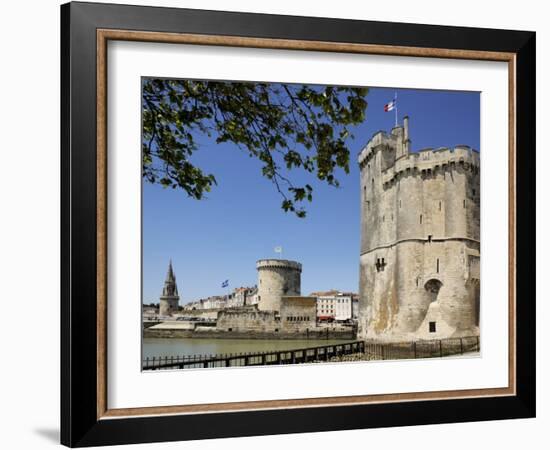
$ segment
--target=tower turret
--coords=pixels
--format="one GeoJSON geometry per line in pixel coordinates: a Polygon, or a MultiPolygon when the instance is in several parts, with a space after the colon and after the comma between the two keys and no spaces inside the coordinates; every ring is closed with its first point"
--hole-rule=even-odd
{"type": "Polygon", "coordinates": [[[179,297],[177,285],[172,265],[172,261],[170,259],[169,265],[160,300],[159,314],[162,316],[168,316],[172,314],[178,310],[179,297]]]}
{"type": "Polygon", "coordinates": [[[258,279],[258,291],[259,309],[265,311],[281,311],[281,300],[283,296],[300,296],[301,284],[301,277],[302,265],[296,261],[292,261],[279,259],[265,259],[257,261],[258,279]]]}
{"type": "Polygon", "coordinates": [[[404,130],[403,135],[403,146],[404,156],[408,156],[411,150],[410,147],[411,141],[409,135],[409,118],[410,117],[406,116],[403,119],[403,126],[404,130]]]}

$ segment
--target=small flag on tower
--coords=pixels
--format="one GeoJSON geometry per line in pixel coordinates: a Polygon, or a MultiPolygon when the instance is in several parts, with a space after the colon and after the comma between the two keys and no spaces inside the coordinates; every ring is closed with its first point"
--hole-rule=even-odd
{"type": "Polygon", "coordinates": [[[395,111],[395,125],[397,128],[397,93],[396,91],[394,97],[393,101],[390,102],[384,105],[384,111],[386,112],[395,111]]]}
{"type": "Polygon", "coordinates": [[[388,103],[384,106],[384,111],[387,112],[394,110],[394,109],[396,106],[396,99],[394,99],[394,100],[388,103]]]}
{"type": "Polygon", "coordinates": [[[222,282],[221,287],[223,288],[228,287],[229,283],[229,280],[226,280],[222,282]]]}

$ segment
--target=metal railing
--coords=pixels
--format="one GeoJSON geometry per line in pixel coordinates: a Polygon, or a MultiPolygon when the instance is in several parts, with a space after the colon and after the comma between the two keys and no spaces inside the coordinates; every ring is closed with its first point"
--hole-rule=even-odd
{"type": "Polygon", "coordinates": [[[478,352],[480,348],[479,336],[471,336],[473,337],[451,338],[436,340],[424,340],[404,342],[381,343],[370,341],[365,341],[365,353],[368,359],[375,360],[414,359],[427,358],[433,358],[450,356],[473,352],[478,352]]]}
{"type": "Polygon", "coordinates": [[[295,364],[319,361],[327,361],[331,358],[346,355],[365,352],[365,341],[355,341],[345,343],[306,348],[255,353],[236,353],[212,355],[189,355],[177,357],[148,357],[143,360],[143,370],[181,369],[188,368],[202,368],[248,366],[288,364],[295,364]]]}
{"type": "Polygon", "coordinates": [[[321,362],[342,360],[349,355],[360,355],[354,360],[386,360],[432,358],[443,357],[480,351],[480,343],[478,335],[473,337],[451,338],[439,340],[422,340],[416,341],[383,343],[371,341],[360,341],[289,350],[284,350],[256,353],[235,353],[211,355],[196,355],[153,357],[144,358],[142,366],[143,370],[156,370],[198,368],[252,366],[292,364],[298,364],[312,362],[321,362]]]}

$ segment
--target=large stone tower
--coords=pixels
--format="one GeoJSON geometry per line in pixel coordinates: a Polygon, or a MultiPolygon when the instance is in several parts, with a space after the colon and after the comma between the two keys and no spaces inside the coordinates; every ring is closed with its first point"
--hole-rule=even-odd
{"type": "Polygon", "coordinates": [[[281,307],[281,296],[299,296],[301,288],[301,276],[302,266],[299,262],[277,259],[265,259],[257,261],[258,279],[258,306],[260,310],[269,311],[280,311],[281,307]]]}
{"type": "Polygon", "coordinates": [[[405,117],[403,126],[394,127],[389,135],[382,131],[375,134],[359,154],[358,160],[361,174],[361,229],[359,330],[361,337],[381,340],[428,339],[479,334],[480,200],[479,153],[465,146],[453,148],[427,149],[411,154],[408,124],[409,120],[405,117]]]}
{"type": "Polygon", "coordinates": [[[172,266],[172,262],[170,261],[162,293],[160,299],[159,314],[162,316],[169,316],[178,311],[179,296],[176,282],[176,278],[174,274],[172,266]]]}

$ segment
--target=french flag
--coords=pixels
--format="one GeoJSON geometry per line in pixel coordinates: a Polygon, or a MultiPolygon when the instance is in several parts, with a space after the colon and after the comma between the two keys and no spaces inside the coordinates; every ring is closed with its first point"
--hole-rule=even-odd
{"type": "Polygon", "coordinates": [[[387,112],[394,110],[396,106],[396,99],[394,99],[394,100],[384,105],[384,111],[387,112]]]}

